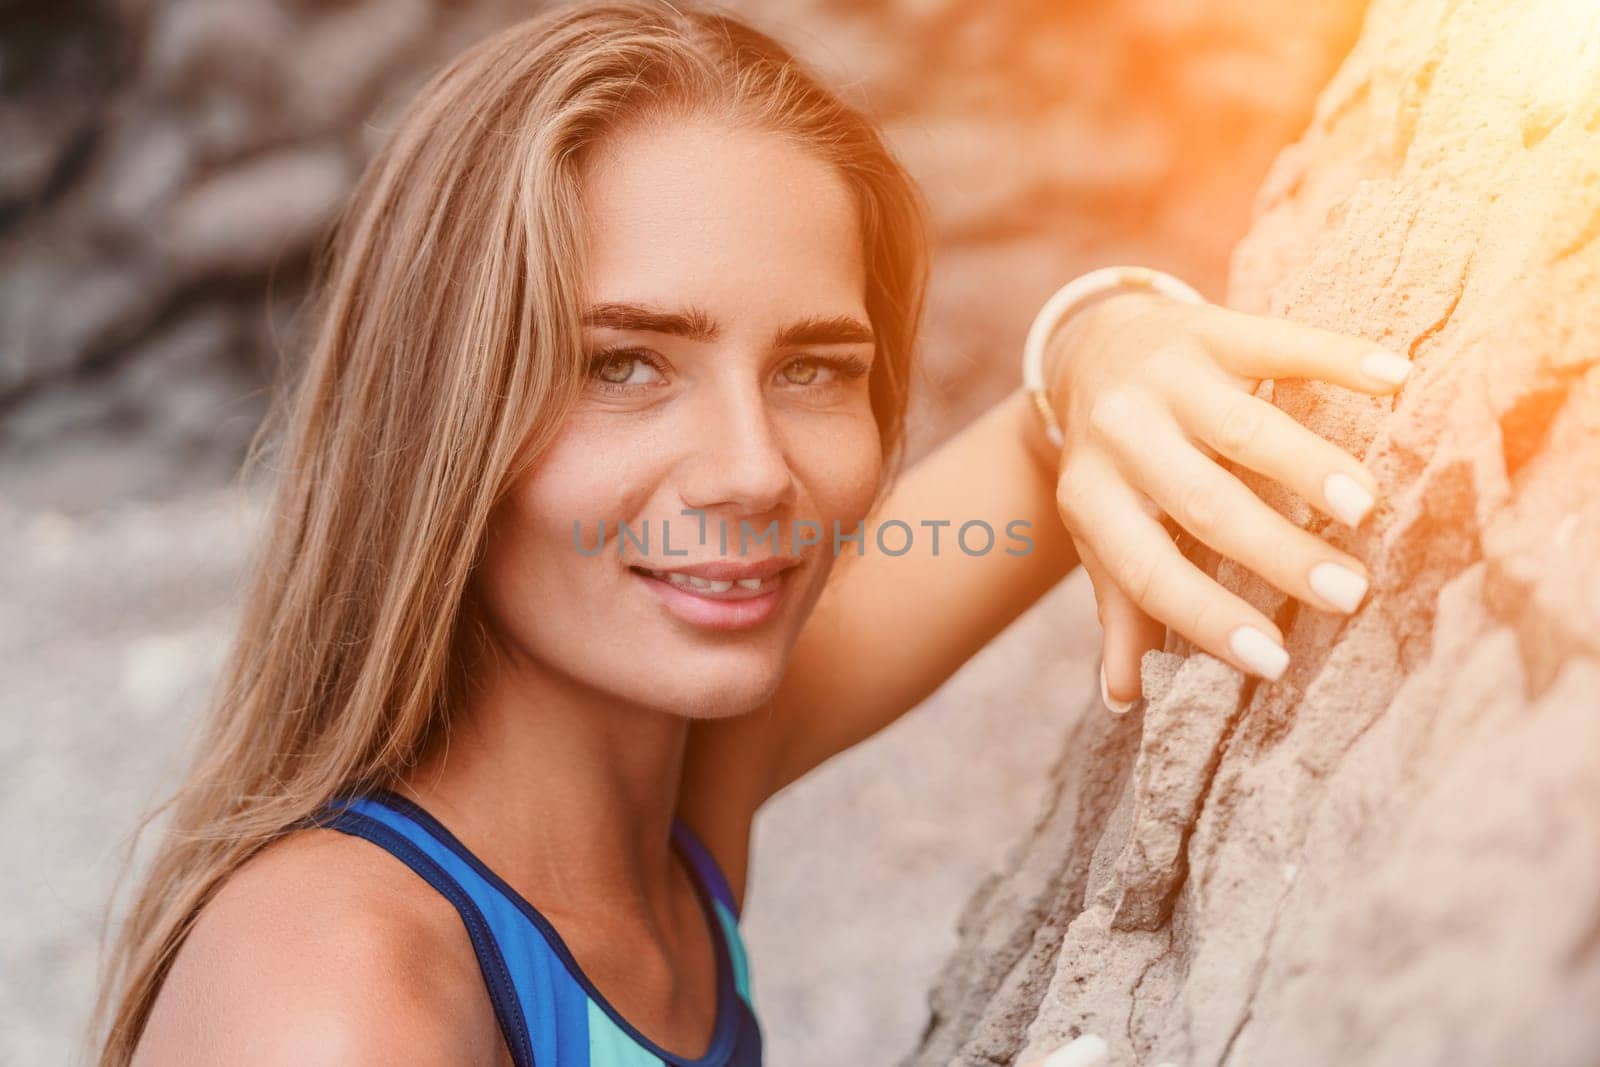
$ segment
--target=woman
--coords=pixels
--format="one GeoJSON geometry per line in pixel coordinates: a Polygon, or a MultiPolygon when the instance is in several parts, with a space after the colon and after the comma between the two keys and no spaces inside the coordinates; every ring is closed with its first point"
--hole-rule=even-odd
{"type": "Polygon", "coordinates": [[[1373,491],[1362,465],[1248,393],[1262,376],[1318,376],[1377,394],[1395,387],[1361,371],[1362,340],[1140,293],[1115,296],[1074,317],[1050,349],[1051,392],[1067,432],[1063,450],[1049,445],[1020,388],[894,483],[924,274],[918,199],[871,125],[808,77],[778,45],[731,19],[644,2],[564,9],[505,31],[461,56],[422,91],[353,195],[328,267],[312,355],[293,407],[268,542],[193,770],[171,803],[171,827],[123,927],[103,999],[103,1063],[754,1064],[761,1048],[738,927],[752,815],[769,795],[915,705],[1081,560],[1092,570],[1107,638],[1108,699],[1137,697],[1137,658],[1171,627],[1243,670],[1282,670],[1229,640],[1242,625],[1281,649],[1273,622],[1182,560],[1142,497],[1287,591],[1328,609],[1307,574],[1324,563],[1364,584],[1362,565],[1281,519],[1215,463],[1215,450],[1278,479],[1325,509],[1328,474],[1373,491]],[[1032,551],[957,552],[919,536],[898,556],[873,541],[837,568],[830,539],[723,544],[717,530],[853,530],[868,521],[1025,523],[1032,551]],[[646,538],[595,551],[597,532],[622,523],[646,538]]]}

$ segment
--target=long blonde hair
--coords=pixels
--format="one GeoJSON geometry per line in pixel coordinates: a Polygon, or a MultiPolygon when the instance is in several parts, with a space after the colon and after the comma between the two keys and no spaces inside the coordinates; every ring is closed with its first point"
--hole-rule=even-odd
{"type": "Polygon", "coordinates": [[[187,778],[171,798],[144,817],[138,832],[169,810],[171,822],[108,953],[90,1033],[102,1066],[128,1063],[165,976],[201,908],[241,864],[341,791],[389,784],[439,736],[463,688],[463,600],[492,509],[507,486],[545,448],[584,383],[578,174],[585,148],[623,119],[654,107],[706,111],[782,133],[837,168],[856,196],[868,271],[867,309],[880,345],[869,388],[889,471],[901,461],[907,395],[926,272],[923,209],[913,185],[870,122],[823,87],[777,43],[726,15],[645,1],[564,8],[506,29],[463,53],[421,90],[353,192],[321,265],[308,364],[290,402],[269,523],[244,610],[187,778]]]}

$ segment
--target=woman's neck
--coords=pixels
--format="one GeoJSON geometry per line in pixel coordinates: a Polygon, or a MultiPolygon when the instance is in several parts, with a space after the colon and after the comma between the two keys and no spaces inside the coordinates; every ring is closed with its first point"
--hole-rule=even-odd
{"type": "Polygon", "coordinates": [[[498,667],[474,672],[470,702],[455,715],[448,733],[396,787],[438,817],[513,888],[545,910],[579,912],[601,907],[620,914],[635,913],[653,925],[670,896],[670,837],[689,725],[684,718],[623,702],[537,666],[500,658],[498,667]]]}

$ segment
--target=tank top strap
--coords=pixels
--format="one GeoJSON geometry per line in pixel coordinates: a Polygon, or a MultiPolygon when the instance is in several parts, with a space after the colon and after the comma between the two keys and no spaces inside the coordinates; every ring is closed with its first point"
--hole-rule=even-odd
{"type": "Polygon", "coordinates": [[[718,902],[722,904],[737,921],[740,914],[729,883],[711,852],[689,825],[674,815],[673,824],[673,833],[691,862],[696,874],[718,902]]]}
{"type": "Polygon", "coordinates": [[[761,1033],[750,992],[748,964],[729,885],[708,849],[688,827],[674,817],[671,837],[694,878],[703,909],[723,936],[717,940],[718,1018],[711,1046],[703,1057],[688,1060],[663,1049],[633,1027],[595,988],[548,919],[509,886],[424,808],[391,791],[379,789],[363,794],[337,796],[305,823],[365,838],[393,855],[453,904],[468,933],[497,1018],[516,1067],[661,1067],[753,1067],[761,1062],[761,1033]]]}
{"type": "Polygon", "coordinates": [[[433,832],[431,818],[398,796],[380,791],[371,795],[335,797],[313,820],[314,824],[361,837],[388,851],[448,900],[459,914],[471,941],[497,1019],[516,1067],[588,1062],[587,1038],[577,1041],[587,1028],[588,997],[568,976],[567,968],[509,898],[496,886],[497,880],[469,851],[433,832]]]}
{"type": "Polygon", "coordinates": [[[695,873],[714,901],[718,919],[731,959],[737,991],[749,1007],[754,1008],[747,955],[739,926],[740,913],[729,882],[710,850],[688,824],[675,816],[673,822],[673,836],[695,873]]]}

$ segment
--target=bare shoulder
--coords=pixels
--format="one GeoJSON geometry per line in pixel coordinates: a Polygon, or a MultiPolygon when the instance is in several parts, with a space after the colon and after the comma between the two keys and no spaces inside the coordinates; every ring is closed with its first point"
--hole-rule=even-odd
{"type": "Polygon", "coordinates": [[[364,840],[329,829],[306,829],[272,843],[235,872],[201,910],[157,996],[134,1064],[180,1062],[348,1064],[501,1064],[506,1053],[469,939],[452,905],[395,858],[364,840]]]}

